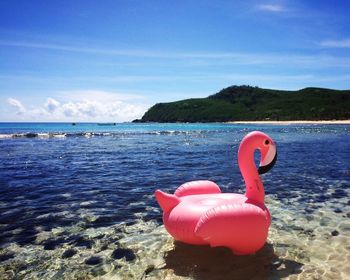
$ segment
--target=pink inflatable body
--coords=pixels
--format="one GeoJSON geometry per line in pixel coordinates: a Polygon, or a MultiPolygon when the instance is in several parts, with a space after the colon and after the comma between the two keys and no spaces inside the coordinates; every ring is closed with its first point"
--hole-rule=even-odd
{"type": "Polygon", "coordinates": [[[262,248],[266,240],[271,219],[270,214],[264,203],[264,188],[259,175],[271,169],[275,162],[277,154],[275,144],[271,138],[262,132],[254,131],[245,136],[240,145],[238,153],[238,163],[246,185],[246,191],[245,195],[232,193],[221,193],[220,188],[212,181],[194,181],[183,184],[177,189],[173,195],[157,190],[154,195],[163,211],[163,221],[167,230],[175,239],[186,243],[202,245],[207,244],[213,247],[218,246],[224,246],[229,248],[237,255],[251,254],[262,248]],[[260,150],[261,158],[259,169],[257,170],[254,161],[254,153],[256,149],[260,150]]]}

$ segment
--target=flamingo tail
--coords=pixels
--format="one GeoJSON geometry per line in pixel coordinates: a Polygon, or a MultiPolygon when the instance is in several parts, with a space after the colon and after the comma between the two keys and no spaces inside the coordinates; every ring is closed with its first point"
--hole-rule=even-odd
{"type": "Polygon", "coordinates": [[[169,194],[165,193],[159,190],[156,190],[155,192],[155,196],[158,203],[164,212],[167,212],[171,210],[182,201],[176,196],[171,194],[169,194]]]}

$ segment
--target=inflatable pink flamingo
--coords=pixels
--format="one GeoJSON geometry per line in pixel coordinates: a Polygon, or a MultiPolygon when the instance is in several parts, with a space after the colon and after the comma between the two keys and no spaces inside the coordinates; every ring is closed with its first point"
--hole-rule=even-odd
{"type": "Polygon", "coordinates": [[[264,246],[268,234],[268,230],[271,220],[270,214],[264,203],[265,191],[259,175],[268,172],[273,166],[277,157],[276,146],[272,139],[264,133],[256,131],[245,136],[240,145],[238,153],[238,159],[239,167],[245,182],[246,188],[246,194],[222,193],[218,185],[210,181],[194,181],[183,184],[176,190],[174,195],[165,193],[159,190],[155,192],[156,199],[163,211],[163,221],[166,229],[175,239],[186,243],[202,245],[207,244],[213,247],[222,246],[230,248],[236,255],[252,254],[264,246]],[[254,161],[254,153],[256,149],[260,150],[261,159],[258,171],[254,161]]]}

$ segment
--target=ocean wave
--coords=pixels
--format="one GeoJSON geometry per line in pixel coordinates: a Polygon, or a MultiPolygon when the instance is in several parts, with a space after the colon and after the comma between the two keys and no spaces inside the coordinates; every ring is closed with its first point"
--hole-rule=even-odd
{"type": "Polygon", "coordinates": [[[63,138],[67,136],[67,133],[39,133],[30,132],[26,133],[20,133],[4,134],[0,134],[0,139],[20,138],[63,138]]]}
{"type": "Polygon", "coordinates": [[[86,138],[93,137],[113,136],[134,135],[190,135],[214,133],[222,132],[224,131],[210,130],[197,130],[191,131],[163,130],[158,131],[143,131],[137,132],[133,131],[113,132],[70,132],[62,133],[58,132],[42,133],[32,132],[20,133],[16,133],[0,134],[0,139],[6,139],[27,138],[55,138],[78,137],[88,137],[86,138]]]}

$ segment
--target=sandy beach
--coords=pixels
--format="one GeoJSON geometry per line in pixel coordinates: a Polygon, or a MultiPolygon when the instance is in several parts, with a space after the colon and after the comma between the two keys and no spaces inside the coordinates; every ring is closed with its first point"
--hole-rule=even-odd
{"type": "Polygon", "coordinates": [[[293,121],[230,121],[226,123],[235,124],[264,124],[279,125],[283,125],[302,124],[350,124],[350,120],[320,120],[316,121],[304,120],[297,120],[293,121]]]}

